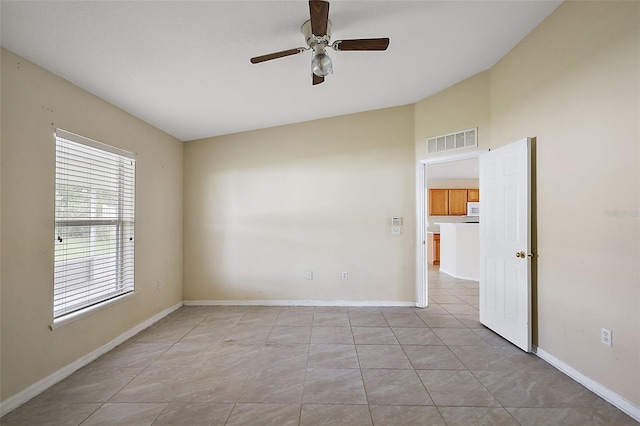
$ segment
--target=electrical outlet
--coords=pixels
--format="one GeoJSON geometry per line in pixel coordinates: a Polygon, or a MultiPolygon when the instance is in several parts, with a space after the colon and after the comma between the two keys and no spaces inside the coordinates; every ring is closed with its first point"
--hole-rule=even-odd
{"type": "Polygon", "coordinates": [[[341,279],[344,280],[348,280],[348,272],[346,271],[342,271],[341,274],[341,279]]]}
{"type": "Polygon", "coordinates": [[[157,288],[157,289],[161,289],[163,286],[163,280],[159,279],[156,284],[157,288]]]}
{"type": "Polygon", "coordinates": [[[401,235],[401,227],[399,226],[392,226],[391,229],[391,235],[396,236],[401,235]]]}
{"type": "Polygon", "coordinates": [[[601,333],[601,342],[605,345],[612,347],[612,331],[608,329],[604,328],[602,328],[601,333]]]}
{"type": "Polygon", "coordinates": [[[306,279],[309,280],[313,280],[313,271],[307,271],[306,274],[306,279]]]}

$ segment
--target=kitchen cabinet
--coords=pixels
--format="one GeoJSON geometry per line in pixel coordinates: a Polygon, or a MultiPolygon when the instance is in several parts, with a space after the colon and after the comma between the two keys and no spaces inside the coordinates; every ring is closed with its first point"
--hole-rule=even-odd
{"type": "Polygon", "coordinates": [[[448,215],[462,216],[467,214],[467,189],[448,189],[449,203],[449,208],[448,215]]]}
{"type": "Polygon", "coordinates": [[[435,233],[429,232],[427,240],[428,247],[427,254],[427,262],[432,265],[440,265],[440,233],[435,233]]]}
{"type": "Polygon", "coordinates": [[[442,215],[448,215],[449,209],[449,202],[448,189],[429,189],[429,215],[433,215],[437,216],[442,215]]]}
{"type": "Polygon", "coordinates": [[[434,216],[463,216],[467,214],[467,202],[479,201],[479,189],[429,189],[429,215],[434,216]]]}

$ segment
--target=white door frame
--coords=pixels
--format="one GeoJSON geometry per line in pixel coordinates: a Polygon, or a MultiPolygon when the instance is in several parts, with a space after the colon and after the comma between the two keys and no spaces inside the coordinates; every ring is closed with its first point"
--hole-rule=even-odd
{"type": "Polygon", "coordinates": [[[417,216],[416,261],[416,306],[420,308],[426,308],[428,304],[428,280],[426,254],[426,216],[427,218],[426,205],[427,199],[425,189],[426,189],[427,167],[428,165],[445,163],[449,162],[472,159],[479,159],[480,155],[489,151],[486,148],[481,150],[475,150],[457,154],[445,155],[423,159],[417,162],[416,177],[416,202],[417,216]]]}

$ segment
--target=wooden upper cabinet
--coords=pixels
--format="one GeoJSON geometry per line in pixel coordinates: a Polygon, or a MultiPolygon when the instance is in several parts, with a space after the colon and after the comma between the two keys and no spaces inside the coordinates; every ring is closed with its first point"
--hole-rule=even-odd
{"type": "Polygon", "coordinates": [[[429,189],[429,215],[436,216],[449,215],[449,189],[429,189]]]}
{"type": "Polygon", "coordinates": [[[445,216],[449,215],[462,216],[467,214],[467,202],[479,201],[479,189],[429,189],[429,215],[434,216],[445,216]]]}
{"type": "Polygon", "coordinates": [[[448,189],[449,201],[449,215],[454,215],[461,216],[467,214],[467,189],[448,189]]]}

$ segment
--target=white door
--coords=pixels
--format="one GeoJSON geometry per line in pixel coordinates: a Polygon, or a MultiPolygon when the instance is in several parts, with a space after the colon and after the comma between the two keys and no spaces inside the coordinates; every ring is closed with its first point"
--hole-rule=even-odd
{"type": "Polygon", "coordinates": [[[481,201],[480,224],[480,279],[479,284],[480,322],[525,351],[531,351],[531,264],[530,187],[531,141],[527,138],[493,150],[480,156],[480,191],[481,201]]]}

